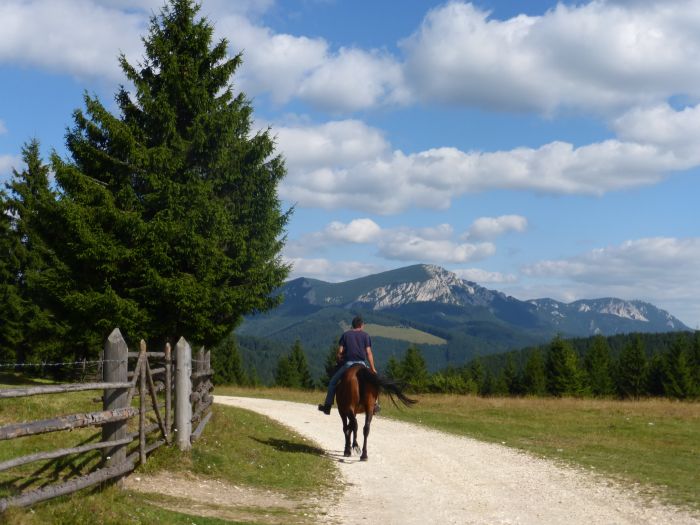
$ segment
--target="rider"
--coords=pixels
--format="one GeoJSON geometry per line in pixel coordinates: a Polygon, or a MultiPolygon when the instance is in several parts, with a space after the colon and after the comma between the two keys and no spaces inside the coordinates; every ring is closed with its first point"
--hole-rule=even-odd
{"type": "Polygon", "coordinates": [[[328,415],[332,407],[335,391],[338,383],[346,370],[352,366],[358,364],[369,367],[372,373],[377,373],[375,368],[371,345],[371,340],[369,335],[363,331],[364,322],[360,316],[356,316],[352,321],[352,329],[347,331],[341,336],[337,353],[336,358],[340,365],[329,382],[327,395],[324,404],[319,404],[318,409],[328,415]]]}

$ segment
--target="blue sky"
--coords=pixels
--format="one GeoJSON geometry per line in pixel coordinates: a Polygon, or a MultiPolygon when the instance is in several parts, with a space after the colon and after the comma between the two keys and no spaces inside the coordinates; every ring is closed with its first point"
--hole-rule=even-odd
{"type": "MultiPolygon", "coordinates": [[[[694,329],[700,324],[700,225],[696,203],[700,194],[700,8],[698,0],[604,0],[592,2],[506,1],[455,2],[303,0],[204,0],[202,11],[215,25],[217,37],[228,38],[232,55],[243,50],[244,64],[233,83],[253,100],[257,127],[271,126],[289,170],[279,192],[286,206],[295,206],[283,257],[295,266],[292,275],[339,281],[415,263],[435,263],[482,285],[524,299],[551,297],[562,301],[610,296],[649,301],[669,311],[694,329]]],[[[0,180],[7,180],[25,142],[36,136],[46,157],[53,149],[64,155],[64,132],[86,89],[109,104],[123,78],[115,59],[121,50],[134,63],[143,55],[139,36],[145,34],[149,16],[161,6],[161,0],[4,0],[0,5],[0,180]]]]}

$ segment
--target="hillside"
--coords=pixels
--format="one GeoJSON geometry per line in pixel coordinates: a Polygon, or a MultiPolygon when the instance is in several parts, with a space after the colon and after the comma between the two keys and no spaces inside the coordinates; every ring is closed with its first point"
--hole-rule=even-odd
{"type": "MultiPolygon", "coordinates": [[[[523,301],[458,277],[453,273],[434,265],[415,265],[339,283],[331,283],[302,277],[288,282],[277,291],[284,297],[282,304],[273,311],[247,318],[236,333],[243,338],[241,346],[247,361],[259,361],[260,357],[249,355],[260,339],[281,352],[287,351],[298,338],[308,355],[313,375],[320,376],[327,353],[354,315],[360,314],[371,328],[377,364],[381,368],[392,355],[401,355],[411,343],[421,347],[431,370],[437,370],[449,365],[460,365],[476,356],[493,354],[545,342],[557,334],[567,337],[586,337],[597,334],[609,335],[637,332],[643,333],[688,330],[686,326],[671,314],[648,303],[612,298],[581,300],[568,304],[545,298],[523,301]]],[[[275,360],[270,354],[267,360],[275,360]]]]}

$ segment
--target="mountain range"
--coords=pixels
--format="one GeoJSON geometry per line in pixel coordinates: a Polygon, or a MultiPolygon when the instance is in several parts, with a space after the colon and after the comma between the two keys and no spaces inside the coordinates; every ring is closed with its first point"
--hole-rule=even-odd
{"type": "Polygon", "coordinates": [[[592,299],[565,303],[546,298],[523,301],[460,278],[455,274],[435,265],[413,265],[344,282],[332,283],[302,277],[287,282],[276,292],[284,296],[281,305],[272,311],[247,318],[237,332],[244,348],[259,339],[288,348],[298,338],[309,356],[312,372],[320,373],[325,357],[355,314],[362,314],[372,341],[379,368],[393,355],[400,356],[410,344],[416,344],[422,349],[430,368],[434,370],[450,365],[459,365],[478,355],[486,355],[546,342],[558,333],[563,337],[584,337],[597,334],[608,335],[633,332],[661,332],[689,330],[679,319],[649,303],[612,298],[592,299]]]}

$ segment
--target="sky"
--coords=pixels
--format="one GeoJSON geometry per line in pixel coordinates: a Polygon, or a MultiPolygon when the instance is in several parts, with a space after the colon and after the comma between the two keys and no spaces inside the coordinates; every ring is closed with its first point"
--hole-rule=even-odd
{"type": "MultiPolygon", "coordinates": [[[[285,209],[294,208],[282,257],[293,266],[290,278],[302,276],[337,282],[417,263],[437,264],[479,284],[523,300],[548,297],[567,302],[585,298],[614,297],[647,301],[672,313],[693,329],[700,326],[700,84],[700,0],[607,0],[570,2],[489,0],[441,2],[409,0],[203,0],[201,12],[215,27],[215,39],[227,38],[231,55],[243,52],[243,65],[231,81],[252,100],[256,129],[270,127],[288,171],[278,190],[285,209]]],[[[125,81],[116,58],[121,52],[135,65],[144,54],[140,38],[146,34],[150,17],[162,8],[162,0],[1,0],[0,5],[0,182],[9,180],[13,168],[21,169],[21,145],[36,137],[46,159],[52,150],[66,156],[64,136],[85,92],[95,94],[115,112],[114,94],[125,81]]]]}

